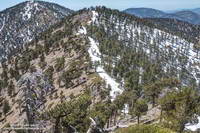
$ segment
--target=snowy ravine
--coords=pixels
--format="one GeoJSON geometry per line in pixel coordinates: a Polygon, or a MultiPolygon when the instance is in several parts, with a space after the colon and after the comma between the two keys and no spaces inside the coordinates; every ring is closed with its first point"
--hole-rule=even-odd
{"type": "MultiPolygon", "coordinates": [[[[123,91],[123,89],[119,87],[121,85],[114,80],[116,79],[114,79],[110,76],[109,75],[104,69],[103,66],[99,65],[98,65],[96,69],[97,72],[101,78],[105,80],[107,86],[110,85],[111,89],[110,93],[111,101],[113,101],[116,97],[118,95],[122,93],[123,91]]],[[[94,38],[88,37],[90,44],[90,49],[89,47],[88,52],[90,56],[93,63],[99,62],[101,65],[101,60],[100,56],[101,54],[99,50],[99,49],[98,45],[100,44],[93,39],[94,38]]],[[[88,24],[89,24],[96,21],[98,15],[99,14],[94,11],[92,11],[92,17],[91,21],[88,22],[88,24]]],[[[79,30],[77,34],[78,35],[82,34],[86,35],[87,33],[87,31],[85,27],[83,25],[79,30]]],[[[126,110],[125,112],[127,112],[126,110]]]]}
{"type": "MultiPolygon", "coordinates": [[[[123,90],[119,88],[119,83],[116,82],[113,78],[109,76],[103,68],[103,66],[99,66],[101,65],[97,66],[96,70],[100,77],[105,80],[106,84],[109,85],[110,85],[111,89],[110,93],[111,99],[112,102],[116,97],[118,95],[122,93],[123,91],[123,90]]],[[[101,58],[99,57],[101,54],[98,47],[99,44],[96,42],[95,41],[93,38],[89,37],[89,40],[91,45],[88,51],[90,56],[93,63],[97,62],[101,62],[101,58]]]]}
{"type": "MultiPolygon", "coordinates": [[[[110,93],[111,99],[112,102],[116,97],[118,95],[122,93],[123,91],[123,89],[119,87],[121,85],[114,80],[116,79],[114,79],[110,76],[109,75],[104,69],[103,66],[99,65],[98,65],[96,69],[97,72],[101,78],[105,80],[107,86],[110,85],[111,89],[110,93]]],[[[93,38],[89,37],[88,38],[90,42],[90,47],[88,51],[90,56],[93,63],[98,62],[101,64],[101,60],[100,56],[101,54],[99,50],[99,46],[98,48],[99,43],[94,40],[93,38]]],[[[92,11],[92,17],[90,22],[87,23],[90,24],[91,22],[94,23],[99,19],[96,18],[100,15],[95,11],[92,11]]],[[[83,31],[85,31],[84,33],[86,34],[87,33],[86,28],[82,27],[83,31]]]]}

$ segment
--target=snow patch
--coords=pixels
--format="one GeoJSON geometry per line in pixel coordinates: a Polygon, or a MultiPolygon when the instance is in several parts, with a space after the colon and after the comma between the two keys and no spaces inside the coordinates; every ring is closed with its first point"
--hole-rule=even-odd
{"type": "Polygon", "coordinates": [[[97,12],[96,11],[92,11],[92,16],[91,21],[88,21],[88,25],[89,24],[93,23],[91,22],[95,23],[97,19],[98,15],[99,16],[97,12]]]}
{"type": "Polygon", "coordinates": [[[25,8],[25,13],[23,15],[23,19],[26,20],[30,19],[31,17],[31,11],[30,13],[31,9],[31,3],[33,2],[28,2],[25,8]]]}
{"type": "Polygon", "coordinates": [[[198,117],[198,119],[199,123],[197,124],[191,125],[193,124],[187,124],[185,128],[192,131],[197,131],[195,130],[200,129],[200,117],[198,117]]]}
{"type": "Polygon", "coordinates": [[[31,11],[35,8],[36,9],[35,12],[39,10],[39,6],[38,8],[39,4],[36,2],[33,1],[35,0],[30,0],[32,1],[28,1],[25,8],[24,9],[25,11],[23,15],[23,19],[25,20],[29,20],[30,19],[32,15],[31,11]]]}
{"type": "Polygon", "coordinates": [[[96,11],[92,11],[93,17],[92,16],[92,21],[95,22],[97,20],[98,14],[96,11]]]}
{"type": "Polygon", "coordinates": [[[124,110],[123,108],[122,113],[128,114],[129,112],[129,106],[130,105],[126,104],[124,106],[124,110]]]}
{"type": "Polygon", "coordinates": [[[86,35],[87,33],[87,31],[85,27],[83,25],[79,30],[77,34],[77,35],[84,34],[86,35]]]}
{"type": "Polygon", "coordinates": [[[4,16],[3,24],[1,28],[0,29],[0,33],[2,31],[5,25],[5,18],[4,16]]]}

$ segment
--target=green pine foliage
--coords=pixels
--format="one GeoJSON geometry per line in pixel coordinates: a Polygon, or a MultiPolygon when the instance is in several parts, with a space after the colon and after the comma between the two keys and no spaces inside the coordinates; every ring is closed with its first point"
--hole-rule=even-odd
{"type": "Polygon", "coordinates": [[[57,72],[58,72],[64,69],[65,63],[65,57],[60,57],[62,58],[57,58],[56,61],[55,67],[54,67],[57,72]]]}
{"type": "Polygon", "coordinates": [[[8,112],[9,112],[11,108],[8,101],[6,99],[3,104],[3,112],[5,116],[8,112]]]}
{"type": "Polygon", "coordinates": [[[146,102],[144,100],[140,100],[140,99],[136,101],[134,108],[131,109],[130,112],[132,116],[136,116],[137,118],[138,125],[140,122],[140,118],[143,114],[144,116],[148,110],[148,106],[146,102]]]}
{"type": "Polygon", "coordinates": [[[175,133],[175,132],[167,128],[164,128],[160,126],[156,125],[135,125],[137,126],[133,126],[126,128],[117,130],[116,133],[175,133]]]}
{"type": "Polygon", "coordinates": [[[199,114],[199,104],[200,106],[199,100],[200,96],[197,90],[192,89],[192,88],[185,87],[181,89],[173,92],[171,92],[169,93],[162,98],[160,100],[161,110],[162,112],[161,117],[165,126],[175,130],[179,133],[181,133],[184,131],[185,127],[186,124],[191,122],[193,123],[197,123],[197,114],[199,114]]]}
{"type": "Polygon", "coordinates": [[[73,129],[70,127],[72,126],[76,128],[80,133],[85,133],[88,128],[90,123],[88,111],[87,110],[91,103],[91,98],[87,94],[83,94],[85,95],[82,95],[77,98],[71,99],[70,101],[59,104],[55,107],[47,112],[46,113],[48,114],[48,118],[52,120],[55,120],[55,133],[63,132],[73,132],[73,129]]]}
{"type": "MultiPolygon", "coordinates": [[[[137,118],[140,124],[140,117],[147,114],[148,109],[148,105],[151,104],[155,107],[161,107],[160,122],[168,129],[155,125],[139,125],[117,131],[117,133],[175,133],[169,129],[182,133],[187,122],[196,122],[196,114],[199,114],[199,95],[192,83],[190,88],[182,88],[180,79],[186,76],[188,72],[181,70],[179,79],[177,76],[177,72],[175,68],[171,68],[164,73],[162,60],[168,60],[173,61],[174,53],[172,52],[167,58],[159,49],[159,45],[162,39],[168,35],[162,33],[157,40],[153,40],[153,44],[150,45],[150,40],[143,30],[149,29],[149,34],[153,34],[153,28],[161,29],[148,21],[137,18],[120,12],[116,10],[111,10],[104,7],[98,7],[94,9],[103,16],[100,16],[108,27],[106,32],[104,25],[94,26],[96,25],[87,26],[88,35],[94,38],[99,44],[101,54],[101,61],[92,65],[96,68],[98,65],[102,65],[107,72],[120,83],[124,82],[125,91],[112,102],[108,100],[109,92],[111,87],[104,88],[98,87],[103,84],[100,78],[95,78],[92,87],[96,87],[101,99],[94,106],[93,100],[89,94],[84,94],[77,97],[71,94],[69,102],[64,99],[63,92],[61,95],[62,102],[46,111],[48,117],[43,118],[49,120],[55,124],[55,133],[68,132],[73,132],[73,127],[77,129],[80,133],[85,133],[90,125],[90,117],[98,119],[98,125],[103,128],[106,124],[108,128],[111,120],[116,125],[117,117],[121,115],[121,111],[124,107],[124,104],[128,104],[130,108],[130,115],[137,118]],[[140,36],[138,31],[135,31],[135,38],[127,39],[126,35],[116,31],[113,24],[108,21],[113,15],[117,15],[120,23],[127,19],[125,26],[134,21],[133,25],[135,28],[142,27],[140,36]],[[143,48],[145,46],[138,40],[147,41],[150,46],[150,55],[147,55],[143,48]],[[125,37],[124,41],[119,39],[119,35],[125,37]],[[153,53],[157,53],[154,58],[153,53]]],[[[13,81],[19,79],[20,75],[32,70],[32,60],[39,59],[39,65],[52,85],[57,80],[59,87],[63,82],[65,88],[73,87],[73,80],[80,77],[89,67],[87,66],[92,66],[90,61],[84,69],[85,62],[89,62],[89,57],[86,46],[79,45],[80,40],[88,41],[86,37],[82,37],[77,39],[73,32],[80,26],[80,22],[74,22],[73,17],[80,17],[81,13],[91,9],[85,9],[74,13],[72,16],[65,18],[70,20],[68,21],[64,20],[59,23],[40,35],[33,43],[33,48],[24,48],[23,53],[16,56],[12,67],[7,68],[7,64],[2,65],[3,69],[0,81],[0,90],[7,88],[8,96],[13,96],[15,87],[13,81]],[[76,61],[67,63],[65,61],[65,57],[57,58],[54,67],[47,64],[46,56],[57,49],[62,49],[70,56],[77,52],[76,61]],[[52,79],[55,73],[60,73],[59,79],[52,79]],[[39,44],[44,41],[43,45],[39,44]],[[64,39],[68,40],[65,43],[64,39]]],[[[3,104],[3,114],[9,113],[10,107],[9,102],[5,100],[3,104]]],[[[184,65],[187,61],[187,57],[181,56],[177,58],[184,65]]],[[[55,100],[59,98],[58,93],[54,93],[55,100]]],[[[181,36],[180,32],[175,34],[181,36]]],[[[92,74],[97,77],[97,73],[92,74]]],[[[117,29],[120,31],[123,29],[117,29]]]]}

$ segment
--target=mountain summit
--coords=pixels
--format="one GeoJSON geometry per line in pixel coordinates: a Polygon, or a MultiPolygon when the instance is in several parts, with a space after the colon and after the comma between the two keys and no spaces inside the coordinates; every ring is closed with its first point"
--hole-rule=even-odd
{"type": "Polygon", "coordinates": [[[57,4],[39,1],[30,0],[32,1],[28,1],[24,2],[0,12],[0,57],[1,55],[0,60],[6,59],[7,57],[11,55],[18,49],[22,47],[27,43],[34,39],[38,34],[48,29],[51,25],[55,24],[60,21],[61,21],[61,19],[68,15],[72,13],[72,10],[62,7],[57,4]]]}

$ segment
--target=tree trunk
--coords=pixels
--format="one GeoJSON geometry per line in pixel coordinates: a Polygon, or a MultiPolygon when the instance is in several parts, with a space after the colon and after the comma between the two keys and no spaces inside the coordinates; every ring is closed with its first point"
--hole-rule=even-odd
{"type": "Polygon", "coordinates": [[[184,122],[180,122],[179,129],[178,133],[183,133],[184,129],[185,129],[185,125],[184,122]]]}
{"type": "Polygon", "coordinates": [[[112,111],[112,114],[109,119],[109,126],[112,126],[113,115],[114,115],[112,111]]]}
{"type": "Polygon", "coordinates": [[[126,106],[124,106],[124,119],[126,115],[126,106]]]}
{"type": "Polygon", "coordinates": [[[117,111],[115,111],[114,116],[114,125],[115,127],[116,123],[117,111]]]}
{"type": "Polygon", "coordinates": [[[55,126],[54,133],[60,133],[59,127],[60,121],[60,117],[56,118],[55,126]]]}
{"type": "Polygon", "coordinates": [[[155,105],[155,96],[152,96],[152,106],[154,109],[155,105]]]}
{"type": "Polygon", "coordinates": [[[132,100],[131,103],[131,107],[130,108],[132,109],[134,105],[134,100],[132,100]]]}
{"type": "Polygon", "coordinates": [[[65,126],[66,128],[66,133],[71,133],[76,131],[75,127],[73,130],[71,126],[70,128],[70,125],[67,125],[65,126]]]}
{"type": "Polygon", "coordinates": [[[107,128],[109,128],[110,124],[110,117],[107,121],[107,128]]]}
{"type": "Polygon", "coordinates": [[[162,117],[163,111],[161,108],[160,119],[160,123],[162,121],[162,117]]]}
{"type": "Polygon", "coordinates": [[[137,123],[140,124],[140,116],[137,116],[137,123]]]}

